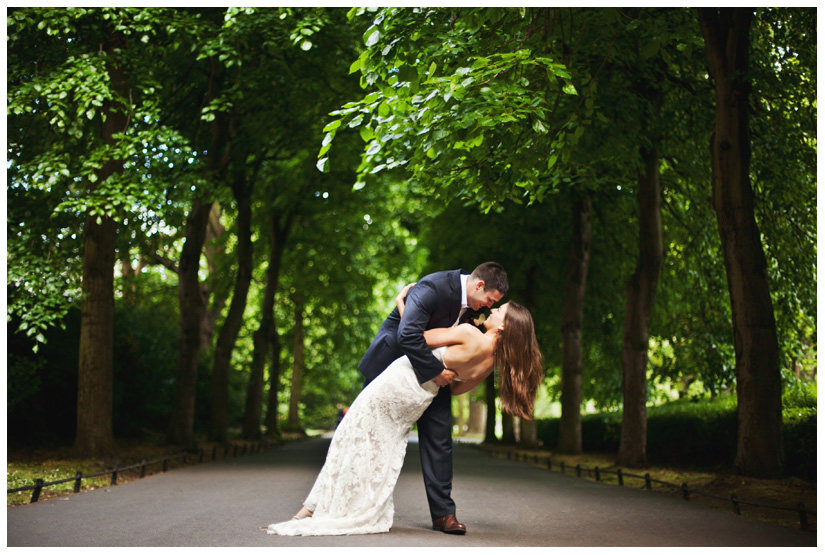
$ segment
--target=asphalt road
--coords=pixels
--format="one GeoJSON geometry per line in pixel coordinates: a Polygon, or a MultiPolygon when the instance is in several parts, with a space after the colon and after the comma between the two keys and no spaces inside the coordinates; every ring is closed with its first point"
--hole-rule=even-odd
{"type": "Polygon", "coordinates": [[[287,519],[298,510],[323,463],[329,439],[318,439],[260,453],[178,469],[125,484],[7,509],[7,546],[99,546],[330,547],[512,547],[715,546],[816,546],[816,534],[750,520],[745,517],[650,492],[589,481],[513,461],[495,458],[471,445],[455,446],[453,492],[459,519],[469,527],[466,536],[453,536],[431,530],[416,444],[412,440],[395,493],[395,519],[393,529],[387,534],[334,537],[284,537],[266,534],[260,527],[287,519]]]}

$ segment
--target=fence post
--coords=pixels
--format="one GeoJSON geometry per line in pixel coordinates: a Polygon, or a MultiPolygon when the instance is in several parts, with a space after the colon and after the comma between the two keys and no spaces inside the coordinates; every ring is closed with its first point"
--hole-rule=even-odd
{"type": "Polygon", "coordinates": [[[649,491],[652,489],[650,473],[646,473],[645,476],[645,488],[649,491]]]}
{"type": "Polygon", "coordinates": [[[578,464],[576,466],[576,475],[577,477],[581,477],[581,466],[582,465],[578,464]]]}
{"type": "Polygon", "coordinates": [[[689,499],[689,493],[687,484],[683,482],[681,485],[682,493],[684,500],[688,501],[689,499]]]}
{"type": "Polygon", "coordinates": [[[561,472],[564,473],[565,473],[565,465],[564,461],[561,461],[560,466],[561,472]]]}
{"type": "Polygon", "coordinates": [[[595,470],[595,477],[596,481],[600,481],[600,475],[599,468],[597,465],[594,470],[595,470]]]}
{"type": "Polygon", "coordinates": [[[201,448],[199,451],[199,464],[201,464],[203,463],[204,455],[204,450],[201,448]]]}
{"type": "Polygon", "coordinates": [[[551,458],[549,455],[547,461],[547,466],[548,470],[552,470],[552,463],[551,458]]]}
{"type": "Polygon", "coordinates": [[[76,474],[73,491],[74,493],[78,493],[80,491],[82,476],[82,471],[78,471],[76,474]]]}
{"type": "Polygon", "coordinates": [[[808,531],[809,529],[807,514],[804,503],[800,502],[797,506],[798,512],[799,510],[800,528],[804,531],[808,531]]]}
{"type": "Polygon", "coordinates": [[[735,493],[731,495],[731,500],[733,508],[733,512],[738,515],[741,515],[740,505],[739,504],[738,499],[735,493]]]}
{"type": "Polygon", "coordinates": [[[35,487],[32,494],[31,503],[38,502],[41,491],[43,487],[44,483],[43,479],[37,478],[35,483],[35,487]]]}
{"type": "Polygon", "coordinates": [[[140,477],[141,479],[145,477],[146,467],[146,458],[142,459],[141,464],[140,477]]]}
{"type": "Polygon", "coordinates": [[[111,481],[111,485],[117,485],[117,480],[118,466],[119,465],[115,464],[112,473],[111,481]]]}
{"type": "Polygon", "coordinates": [[[168,457],[165,457],[163,460],[162,472],[167,472],[168,468],[168,457]]]}
{"type": "Polygon", "coordinates": [[[619,469],[617,469],[617,474],[618,484],[619,486],[623,486],[623,478],[622,471],[619,467],[619,469]]]}

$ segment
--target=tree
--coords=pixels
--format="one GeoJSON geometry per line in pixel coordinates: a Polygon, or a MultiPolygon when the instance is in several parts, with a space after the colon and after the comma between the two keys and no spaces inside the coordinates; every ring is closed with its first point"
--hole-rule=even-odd
{"type": "MultiPolygon", "coordinates": [[[[83,290],[85,297],[81,312],[81,321],[78,373],[77,433],[74,449],[79,456],[102,456],[109,459],[115,456],[114,438],[112,426],[112,368],[114,309],[113,287],[116,237],[116,223],[110,215],[94,216],[86,214],[83,268],[83,290]]],[[[113,91],[117,97],[126,98],[129,92],[124,89],[124,76],[118,66],[116,52],[123,48],[123,36],[110,31],[103,49],[111,60],[107,70],[113,91]]],[[[110,101],[103,104],[103,142],[110,146],[116,146],[116,134],[126,128],[127,116],[115,107],[115,102],[110,101]]],[[[100,183],[123,171],[123,161],[113,157],[96,174],[100,183]]]]}
{"type": "Polygon", "coordinates": [[[560,424],[558,450],[567,453],[582,453],[581,407],[582,401],[582,336],[585,294],[590,255],[591,231],[591,209],[592,201],[585,193],[578,196],[572,203],[571,217],[572,238],[569,253],[569,259],[563,294],[562,323],[561,327],[563,350],[562,356],[561,389],[562,416],[560,424]]]}
{"type": "Polygon", "coordinates": [[[749,72],[750,30],[754,10],[747,8],[701,8],[699,18],[705,40],[710,70],[715,85],[716,119],[711,142],[711,155],[713,200],[723,252],[730,296],[735,341],[739,432],[735,465],[742,474],[759,476],[778,476],[782,470],[782,423],[781,382],[776,324],[768,279],[768,266],[754,214],[754,196],[750,181],[749,72]]]}
{"type": "MultiPolygon", "coordinates": [[[[27,8],[14,11],[9,21],[10,87],[9,104],[13,169],[10,174],[17,187],[43,190],[52,198],[52,212],[72,212],[85,218],[82,289],[85,295],[79,365],[77,452],[83,456],[114,457],[114,447],[111,427],[113,276],[117,227],[129,215],[140,221],[143,204],[155,202],[167,185],[168,172],[161,170],[153,181],[145,178],[160,165],[156,153],[160,145],[182,152],[182,138],[164,125],[156,125],[161,102],[150,94],[156,77],[151,64],[160,53],[157,43],[164,41],[179,19],[173,12],[161,10],[152,14],[138,9],[57,9],[27,8]],[[132,40],[136,34],[148,40],[132,40]]],[[[45,317],[34,312],[23,316],[23,324],[37,330],[53,324],[68,304],[65,298],[53,303],[60,307],[58,313],[45,317]]],[[[72,240],[60,233],[54,248],[64,251],[72,240]]],[[[28,268],[13,269],[12,275],[26,275],[28,268]]]]}

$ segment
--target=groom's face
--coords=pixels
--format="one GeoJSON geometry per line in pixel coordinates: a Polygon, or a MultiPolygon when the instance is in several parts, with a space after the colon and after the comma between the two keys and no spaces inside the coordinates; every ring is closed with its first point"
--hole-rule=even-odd
{"type": "Polygon", "coordinates": [[[468,304],[472,310],[478,310],[484,307],[490,307],[494,304],[500,301],[503,296],[498,290],[494,290],[484,291],[484,282],[480,280],[473,284],[469,284],[467,295],[468,304]]]}

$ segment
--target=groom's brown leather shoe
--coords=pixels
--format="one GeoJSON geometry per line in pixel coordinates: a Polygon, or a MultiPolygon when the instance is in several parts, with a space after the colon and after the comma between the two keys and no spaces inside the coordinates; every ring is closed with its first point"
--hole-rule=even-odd
{"type": "Polygon", "coordinates": [[[433,529],[452,534],[458,534],[462,535],[466,533],[466,526],[463,524],[458,522],[454,514],[450,514],[443,517],[433,520],[433,529]]]}

